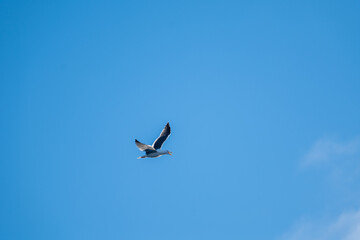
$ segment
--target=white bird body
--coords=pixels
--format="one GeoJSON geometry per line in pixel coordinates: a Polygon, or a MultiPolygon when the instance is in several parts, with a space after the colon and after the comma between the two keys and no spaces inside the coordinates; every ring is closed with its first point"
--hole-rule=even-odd
{"type": "Polygon", "coordinates": [[[161,148],[163,144],[171,133],[171,129],[170,128],[169,123],[167,123],[160,135],[154,142],[152,146],[144,144],[135,139],[135,143],[139,150],[147,152],[146,153],[146,155],[137,158],[155,158],[164,155],[168,154],[171,155],[171,152],[167,150],[163,150],[159,149],[161,148]]]}
{"type": "Polygon", "coordinates": [[[167,150],[156,150],[158,151],[154,152],[144,155],[146,156],[143,156],[138,158],[143,158],[147,157],[151,158],[155,158],[159,157],[163,155],[169,154],[169,151],[167,150]]]}

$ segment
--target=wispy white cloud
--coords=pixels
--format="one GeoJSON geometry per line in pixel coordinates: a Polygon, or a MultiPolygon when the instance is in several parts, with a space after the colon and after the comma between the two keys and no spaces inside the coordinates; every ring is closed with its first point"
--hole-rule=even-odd
{"type": "Polygon", "coordinates": [[[283,235],[278,239],[283,240],[360,240],[360,210],[357,211],[347,212],[342,213],[336,218],[330,221],[326,222],[303,221],[297,224],[293,229],[283,235]]]}
{"type": "Polygon", "coordinates": [[[315,142],[315,143],[310,150],[301,161],[301,166],[307,166],[319,164],[342,158],[350,157],[356,155],[360,152],[360,138],[358,137],[348,141],[342,142],[337,141],[330,139],[321,139],[315,142]]]}
{"type": "MultiPolygon", "coordinates": [[[[353,198],[352,206],[359,206],[360,200],[358,201],[359,192],[358,187],[360,180],[360,138],[356,137],[347,141],[338,141],[331,139],[321,139],[315,142],[307,153],[300,161],[300,166],[309,168],[317,165],[325,168],[327,170],[321,172],[325,174],[318,177],[324,177],[331,180],[329,187],[344,194],[353,198]]],[[[360,240],[360,209],[353,211],[344,211],[340,214],[332,218],[305,220],[298,221],[296,225],[279,238],[281,240],[360,240]]],[[[349,208],[343,205],[343,209],[350,209],[349,208]]],[[[334,214],[329,212],[326,214],[334,214]]]]}

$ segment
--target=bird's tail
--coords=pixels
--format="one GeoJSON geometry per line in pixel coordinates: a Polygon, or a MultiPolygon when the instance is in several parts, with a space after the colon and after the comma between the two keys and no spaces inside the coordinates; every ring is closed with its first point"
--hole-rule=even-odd
{"type": "Polygon", "coordinates": [[[140,156],[136,159],[146,158],[146,156],[140,156]]]}

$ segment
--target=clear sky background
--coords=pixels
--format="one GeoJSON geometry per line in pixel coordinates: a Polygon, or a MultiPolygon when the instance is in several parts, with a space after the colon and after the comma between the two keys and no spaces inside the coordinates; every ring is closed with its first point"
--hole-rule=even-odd
{"type": "Polygon", "coordinates": [[[63,239],[180,240],[203,239],[284,239],[288,240],[331,239],[359,240],[360,233],[360,1],[354,1],[100,1],[6,1],[0,1],[0,115],[0,188],[0,239],[52,240],[63,239]],[[151,144],[168,121],[173,133],[163,147],[174,154],[154,159],[137,160],[142,153],[135,146],[134,139],[151,144]]]}

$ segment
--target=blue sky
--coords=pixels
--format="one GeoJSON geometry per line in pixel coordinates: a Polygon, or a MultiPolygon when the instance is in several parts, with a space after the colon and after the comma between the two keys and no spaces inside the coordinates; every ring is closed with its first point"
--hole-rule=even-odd
{"type": "Polygon", "coordinates": [[[339,239],[354,240],[360,238],[360,81],[360,3],[355,1],[39,1],[0,1],[0,105],[1,109],[0,180],[0,239],[157,239],[288,239],[339,239]],[[173,156],[141,160],[136,159],[142,154],[134,145],[134,137],[150,145],[168,121],[173,133],[163,147],[173,152],[173,156]]]}

